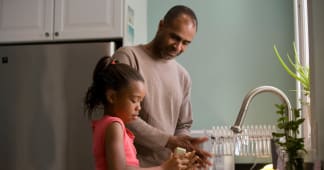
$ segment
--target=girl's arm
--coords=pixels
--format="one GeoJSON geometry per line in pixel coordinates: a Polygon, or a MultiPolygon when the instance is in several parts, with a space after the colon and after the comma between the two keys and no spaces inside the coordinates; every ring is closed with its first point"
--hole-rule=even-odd
{"type": "Polygon", "coordinates": [[[191,161],[190,160],[177,157],[178,156],[172,156],[165,162],[162,165],[148,168],[141,168],[137,167],[129,166],[126,165],[126,159],[124,149],[123,140],[123,131],[122,126],[121,124],[117,122],[113,122],[107,127],[105,135],[105,143],[106,161],[108,169],[113,170],[177,170],[189,168],[187,164],[191,161]]]}
{"type": "Polygon", "coordinates": [[[124,151],[124,145],[123,147],[124,142],[122,125],[121,124],[117,122],[113,122],[107,127],[105,135],[105,148],[106,156],[107,168],[111,170],[124,170],[126,167],[126,159],[124,151]]]}

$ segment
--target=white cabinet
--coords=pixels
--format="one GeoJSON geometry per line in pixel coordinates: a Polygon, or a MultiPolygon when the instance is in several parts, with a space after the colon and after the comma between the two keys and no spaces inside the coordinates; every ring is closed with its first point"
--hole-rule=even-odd
{"type": "MultiPolygon", "coordinates": [[[[0,43],[41,42],[54,41],[77,40],[102,39],[115,38],[121,38],[125,39],[128,31],[127,27],[128,5],[130,1],[136,1],[132,0],[0,0],[0,43]]],[[[139,0],[140,4],[144,4],[145,9],[135,9],[139,11],[146,10],[146,0],[139,0]]]]}
{"type": "Polygon", "coordinates": [[[54,39],[79,39],[100,38],[109,37],[111,38],[122,37],[122,21],[123,17],[122,12],[123,11],[122,6],[123,1],[119,0],[55,0],[54,3],[55,8],[54,13],[55,13],[54,20],[54,39]]]}
{"type": "Polygon", "coordinates": [[[33,41],[36,40],[43,40],[50,39],[48,34],[53,32],[53,23],[54,5],[52,1],[50,0],[0,0],[0,42],[24,41],[29,40],[33,41]]]}

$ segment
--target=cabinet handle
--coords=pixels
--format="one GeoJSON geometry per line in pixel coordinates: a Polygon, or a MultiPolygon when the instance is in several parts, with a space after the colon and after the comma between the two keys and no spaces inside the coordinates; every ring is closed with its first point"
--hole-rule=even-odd
{"type": "Polygon", "coordinates": [[[47,32],[45,32],[45,36],[48,37],[51,35],[47,32]]]}
{"type": "Polygon", "coordinates": [[[59,36],[59,32],[55,32],[54,34],[55,36],[59,36]]]}

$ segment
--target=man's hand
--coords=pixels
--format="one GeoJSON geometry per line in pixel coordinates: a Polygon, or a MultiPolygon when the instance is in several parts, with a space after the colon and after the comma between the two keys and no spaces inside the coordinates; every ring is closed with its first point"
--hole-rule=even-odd
{"type": "Polygon", "coordinates": [[[186,149],[188,151],[195,151],[196,155],[200,157],[199,158],[197,161],[197,164],[199,164],[199,167],[204,168],[211,165],[211,162],[207,159],[210,158],[212,156],[211,153],[208,152],[202,149],[199,145],[207,141],[208,139],[208,137],[191,137],[186,135],[183,135],[179,136],[170,136],[167,144],[166,147],[171,148],[169,149],[173,150],[177,147],[182,147],[186,149]]]}

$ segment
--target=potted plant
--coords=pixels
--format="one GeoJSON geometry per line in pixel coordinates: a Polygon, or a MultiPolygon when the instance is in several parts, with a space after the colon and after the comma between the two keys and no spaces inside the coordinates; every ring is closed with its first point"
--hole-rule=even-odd
{"type": "MultiPolygon", "coordinates": [[[[298,138],[299,131],[299,127],[304,123],[305,119],[301,115],[301,111],[303,111],[303,116],[308,118],[306,127],[309,127],[311,115],[310,114],[310,86],[309,67],[301,64],[296,49],[295,44],[293,44],[294,54],[294,63],[288,53],[287,56],[290,66],[290,67],[286,64],[274,44],[274,51],[280,63],[287,73],[302,85],[303,89],[303,95],[301,100],[300,98],[301,105],[304,109],[299,109],[293,108],[293,120],[288,120],[288,114],[285,105],[276,105],[277,109],[277,113],[280,117],[277,122],[277,127],[284,132],[278,133],[273,133],[274,138],[276,143],[284,150],[288,157],[286,169],[302,169],[304,154],[307,153],[305,147],[304,142],[304,138],[298,138]]],[[[311,139],[307,138],[307,142],[311,139]]],[[[311,129],[307,129],[308,131],[311,129]]]]}
{"type": "Polygon", "coordinates": [[[288,118],[288,112],[287,108],[285,104],[276,104],[276,108],[278,109],[276,113],[280,116],[279,117],[277,121],[277,126],[280,131],[278,132],[274,132],[272,133],[275,142],[287,157],[287,159],[285,163],[285,169],[288,170],[301,170],[303,169],[304,159],[304,154],[308,152],[304,149],[304,138],[298,137],[299,133],[299,126],[304,122],[304,118],[301,117],[300,113],[300,109],[296,109],[294,108],[292,109],[293,113],[293,117],[291,121],[288,118]]]}

